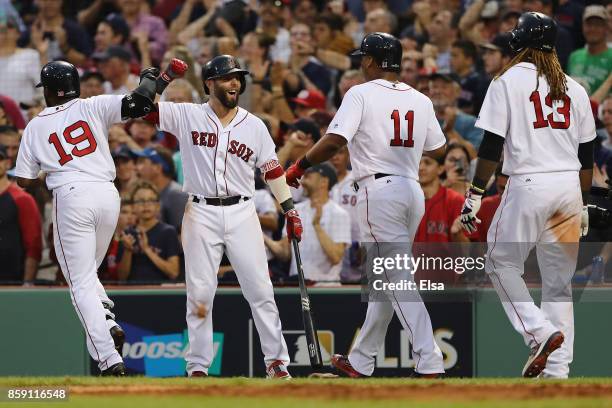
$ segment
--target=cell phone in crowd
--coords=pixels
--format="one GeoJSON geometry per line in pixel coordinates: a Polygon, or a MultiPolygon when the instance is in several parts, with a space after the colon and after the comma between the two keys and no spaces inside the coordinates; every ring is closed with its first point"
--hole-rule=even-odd
{"type": "Polygon", "coordinates": [[[462,175],[464,174],[465,170],[462,160],[456,160],[455,163],[457,174],[462,175]]]}

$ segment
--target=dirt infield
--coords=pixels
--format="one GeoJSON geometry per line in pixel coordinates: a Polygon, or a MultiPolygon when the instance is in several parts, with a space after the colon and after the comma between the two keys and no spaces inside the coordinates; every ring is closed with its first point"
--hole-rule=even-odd
{"type": "Polygon", "coordinates": [[[287,382],[271,384],[207,384],[207,379],[202,379],[202,384],[177,385],[143,384],[117,385],[69,385],[71,395],[195,395],[213,397],[271,397],[358,400],[370,399],[399,400],[430,400],[434,399],[447,400],[525,400],[559,398],[582,398],[587,397],[612,399],[612,384],[567,384],[556,382],[535,382],[531,384],[467,384],[439,382],[419,384],[409,380],[404,384],[372,384],[353,382],[327,382],[323,383],[287,382]]]}

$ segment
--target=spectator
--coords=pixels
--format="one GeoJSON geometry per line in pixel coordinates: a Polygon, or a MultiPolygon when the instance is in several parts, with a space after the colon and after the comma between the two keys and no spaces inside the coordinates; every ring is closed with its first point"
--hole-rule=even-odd
{"type": "Polygon", "coordinates": [[[487,234],[492,222],[495,213],[501,202],[501,199],[505,189],[508,180],[508,176],[501,173],[502,164],[501,162],[496,171],[496,177],[495,182],[496,190],[496,194],[483,198],[482,200],[480,209],[477,215],[481,222],[477,227],[476,232],[470,237],[473,241],[482,242],[487,242],[487,234]]]}
{"type": "Polygon", "coordinates": [[[138,180],[133,154],[127,146],[121,145],[111,153],[116,167],[116,177],[114,183],[121,197],[125,199],[130,196],[132,191],[138,180]]]}
{"type": "Polygon", "coordinates": [[[443,165],[444,165],[444,177],[443,186],[458,192],[463,197],[469,187],[468,179],[472,179],[469,177],[470,169],[470,155],[465,146],[457,143],[450,143],[445,153],[443,165]]]}
{"type": "Polygon", "coordinates": [[[122,16],[130,28],[132,38],[136,38],[142,36],[148,45],[153,65],[159,66],[168,45],[169,35],[163,20],[144,11],[144,0],[118,0],[118,5],[122,16]]]}
{"type": "Polygon", "coordinates": [[[343,282],[358,282],[361,277],[359,250],[360,234],[357,210],[357,193],[353,187],[354,181],[350,169],[350,160],[348,148],[347,145],[338,151],[330,160],[330,164],[335,168],[337,176],[337,183],[332,188],[330,192],[330,198],[344,209],[349,215],[351,227],[351,245],[346,251],[342,262],[341,277],[343,282]]]}
{"type": "Polygon", "coordinates": [[[95,52],[104,52],[109,46],[118,46],[125,47],[130,37],[130,29],[125,20],[118,14],[110,14],[104,19],[98,25],[94,39],[95,47],[95,52]]]}
{"type": "Polygon", "coordinates": [[[476,70],[477,48],[471,41],[463,40],[458,40],[453,43],[451,50],[451,64],[452,72],[456,74],[459,78],[459,83],[461,87],[461,92],[458,99],[458,107],[464,112],[471,115],[475,113],[475,102],[477,98],[478,92],[482,87],[481,83],[482,81],[481,76],[476,70]]]}
{"type": "Polygon", "coordinates": [[[419,169],[419,179],[425,198],[425,211],[415,237],[415,242],[468,242],[460,223],[460,216],[464,200],[463,195],[442,185],[440,177],[444,171],[444,164],[426,155],[421,158],[419,169]]]}
{"type": "Polygon", "coordinates": [[[118,267],[124,253],[125,249],[121,240],[121,233],[127,229],[133,230],[136,225],[136,220],[133,209],[133,205],[130,200],[125,198],[121,200],[120,214],[119,215],[115,232],[111,241],[105,257],[98,269],[98,273],[100,280],[107,281],[119,281],[118,267]]]}
{"type": "Polygon", "coordinates": [[[471,2],[469,6],[460,18],[458,26],[462,38],[477,44],[490,40],[498,31],[499,27],[499,3],[496,1],[476,0],[471,2]]]}
{"type": "Polygon", "coordinates": [[[135,150],[140,150],[153,147],[155,142],[155,138],[157,133],[157,129],[153,123],[142,119],[135,119],[129,124],[128,132],[138,146],[140,148],[135,150]]]}
{"type": "Polygon", "coordinates": [[[299,119],[310,119],[312,114],[318,111],[324,111],[326,108],[326,97],[317,90],[310,90],[304,89],[298,93],[297,97],[293,98],[292,100],[295,104],[294,114],[299,119]]]}
{"type": "Polygon", "coordinates": [[[436,115],[446,136],[449,141],[457,141],[461,143],[468,142],[472,145],[471,150],[479,147],[483,137],[483,131],[475,126],[476,118],[461,111],[457,106],[458,101],[461,90],[459,80],[456,75],[442,72],[437,72],[431,76],[430,89],[429,95],[432,101],[436,115]]]}
{"type": "Polygon", "coordinates": [[[99,71],[107,81],[104,84],[104,94],[121,95],[127,94],[137,87],[140,78],[130,72],[130,65],[131,55],[126,49],[120,46],[110,46],[104,51],[93,55],[93,59],[99,63],[99,71]]]}
{"type": "MultiPolygon", "coordinates": [[[[39,113],[46,108],[46,105],[43,97],[39,97],[35,99],[34,104],[27,104],[21,103],[19,107],[26,111],[26,116],[27,114],[26,120],[29,122],[34,118],[39,115],[39,113]]],[[[16,126],[20,131],[21,129],[17,125],[16,126]]],[[[25,121],[24,123],[24,129],[25,127],[25,121]]]]}
{"type": "Polygon", "coordinates": [[[608,135],[608,138],[602,142],[602,146],[608,149],[612,149],[612,95],[608,95],[601,105],[601,119],[606,130],[608,135]]]}
{"type": "MultiPolygon", "coordinates": [[[[162,65],[163,67],[167,67],[172,58],[177,58],[187,63],[188,68],[183,77],[192,87],[195,92],[191,92],[194,94],[194,100],[201,101],[205,99],[205,95],[200,76],[199,77],[201,71],[200,66],[194,59],[192,54],[187,47],[180,45],[176,45],[166,52],[162,65]]],[[[164,94],[166,94],[172,83],[171,83],[166,90],[164,94]]],[[[174,84],[177,81],[173,81],[174,84]]]]}
{"type": "Polygon", "coordinates": [[[429,41],[423,48],[424,58],[431,57],[436,60],[437,69],[441,71],[450,71],[450,54],[451,46],[456,39],[457,35],[456,24],[452,13],[447,10],[442,10],[435,15],[427,28],[429,36],[429,41]]]}
{"type": "Polygon", "coordinates": [[[16,128],[12,126],[0,126],[0,144],[4,147],[7,158],[10,162],[11,169],[15,167],[20,141],[20,135],[16,128]]]}
{"type": "MultiPolygon", "coordinates": [[[[566,68],[570,54],[574,48],[574,40],[569,31],[562,25],[558,23],[556,37],[555,48],[560,62],[563,68],[566,68]]],[[[525,11],[538,12],[551,16],[553,15],[553,0],[525,0],[524,5],[525,11]]]]}
{"type": "Polygon", "coordinates": [[[286,167],[300,158],[319,140],[321,136],[320,131],[316,124],[311,119],[300,119],[291,125],[291,130],[287,135],[284,145],[278,150],[277,154],[279,162],[282,167],[286,167]]]}
{"type": "Polygon", "coordinates": [[[279,62],[288,63],[291,54],[290,39],[290,35],[289,31],[282,27],[282,16],[284,12],[284,2],[276,0],[262,0],[259,12],[259,23],[258,32],[260,31],[264,34],[276,39],[274,44],[270,48],[270,56],[272,61],[279,62]]]}
{"type": "Polygon", "coordinates": [[[0,274],[0,282],[9,283],[30,283],[35,280],[42,250],[42,222],[37,206],[33,198],[8,179],[7,172],[11,167],[11,161],[4,146],[0,145],[0,262],[2,266],[0,274]]]}
{"type": "Polygon", "coordinates": [[[179,262],[180,248],[179,238],[174,227],[158,221],[160,201],[158,191],[151,183],[141,182],[134,187],[131,197],[137,221],[136,228],[125,230],[120,237],[125,249],[118,267],[118,275],[120,280],[126,280],[132,283],[160,283],[173,281],[178,277],[180,270],[179,262]]]}
{"type": "Polygon", "coordinates": [[[592,5],[585,8],[583,19],[583,32],[586,42],[585,47],[575,51],[570,55],[568,67],[568,74],[584,84],[589,95],[596,93],[609,76],[612,71],[612,49],[608,46],[607,40],[609,16],[605,7],[598,5],[592,5]]]}
{"type": "MultiPolygon", "coordinates": [[[[7,96],[0,94],[0,126],[11,125],[15,127],[19,130],[23,130],[26,123],[20,109],[20,106],[23,108],[29,109],[31,105],[26,105],[22,103],[18,106],[16,102],[11,98],[7,96]]],[[[38,100],[36,99],[32,105],[35,105],[38,100]]]]}
{"type": "Polygon", "coordinates": [[[314,26],[315,18],[318,12],[316,6],[312,0],[298,0],[293,2],[292,12],[294,20],[298,23],[302,23],[310,27],[314,26]]]}
{"type": "Polygon", "coordinates": [[[93,71],[86,71],[81,75],[80,80],[80,98],[84,99],[87,98],[104,94],[104,78],[101,73],[91,70],[93,71]]]}
{"type": "Polygon", "coordinates": [[[17,48],[17,42],[20,34],[18,28],[16,20],[9,17],[4,20],[0,19],[0,89],[3,94],[11,98],[18,103],[33,103],[38,92],[35,87],[40,78],[40,74],[41,64],[39,55],[35,50],[29,49],[17,48]]]}
{"type": "Polygon", "coordinates": [[[188,194],[182,191],[181,185],[174,181],[174,163],[171,152],[162,147],[146,148],[140,152],[134,152],[138,158],[136,168],[139,177],[155,186],[159,194],[161,206],[161,221],[174,227],[180,233],[185,206],[188,198],[188,194]]]}
{"type": "Polygon", "coordinates": [[[501,18],[499,30],[499,34],[503,34],[509,32],[516,27],[518,20],[521,15],[521,11],[516,11],[508,10],[503,14],[501,18]]]}
{"type": "Polygon", "coordinates": [[[482,53],[482,57],[484,64],[484,72],[486,75],[486,80],[480,81],[480,87],[475,97],[474,106],[475,112],[479,112],[487,92],[490,83],[496,76],[500,74],[505,66],[509,63],[512,58],[512,52],[509,46],[509,36],[506,34],[500,34],[495,36],[490,43],[481,44],[482,53]]]}
{"type": "Polygon", "coordinates": [[[291,37],[291,56],[289,64],[290,71],[301,79],[307,89],[315,88],[325,95],[327,95],[331,89],[331,74],[327,68],[314,56],[314,43],[312,38],[310,26],[300,23],[292,25],[290,32],[291,37]]]}
{"type": "MultiPolygon", "coordinates": [[[[308,169],[301,182],[309,199],[296,205],[304,230],[300,246],[305,279],[316,282],[340,282],[341,263],[346,247],[351,243],[349,214],[329,197],[329,191],[336,181],[336,175],[332,166],[326,163],[322,163],[308,169]]],[[[291,259],[290,276],[297,276],[295,258],[291,256],[290,243],[286,238],[286,232],[284,232],[284,239],[269,246],[272,252],[281,259],[291,259]]]]}
{"type": "Polygon", "coordinates": [[[397,25],[397,19],[389,10],[381,8],[377,8],[367,13],[365,22],[364,23],[364,36],[370,33],[377,32],[383,32],[391,34],[395,32],[397,25]]]}
{"type": "Polygon", "coordinates": [[[419,61],[413,57],[405,56],[402,59],[401,67],[400,80],[405,83],[413,87],[416,87],[419,74],[419,61]]]}
{"type": "Polygon", "coordinates": [[[351,38],[347,36],[343,33],[344,23],[341,16],[335,14],[327,13],[319,16],[315,19],[313,34],[317,47],[325,49],[346,55],[353,50],[355,46],[351,38]]]}
{"type": "Polygon", "coordinates": [[[78,12],[77,17],[78,22],[90,32],[93,32],[101,21],[107,16],[118,13],[119,9],[116,1],[100,0],[86,0],[87,7],[82,7],[80,11],[78,12]]]}
{"type": "Polygon", "coordinates": [[[41,59],[43,63],[59,59],[63,59],[78,66],[83,65],[92,51],[92,43],[91,38],[83,28],[74,20],[64,17],[62,10],[63,0],[43,0],[37,2],[38,10],[36,18],[30,27],[32,44],[39,52],[47,54],[45,59],[41,54],[41,59]]]}

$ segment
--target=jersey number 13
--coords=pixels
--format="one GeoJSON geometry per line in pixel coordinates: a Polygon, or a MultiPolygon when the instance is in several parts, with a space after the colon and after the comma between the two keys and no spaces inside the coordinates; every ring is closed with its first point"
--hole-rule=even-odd
{"type": "MultiPolygon", "coordinates": [[[[570,125],[570,98],[566,95],[563,96],[561,105],[556,108],[557,113],[563,117],[563,121],[559,122],[555,121],[553,117],[553,113],[550,113],[545,119],[543,113],[540,95],[538,91],[534,91],[530,96],[530,100],[534,106],[536,117],[536,121],[532,123],[535,129],[543,128],[549,126],[554,129],[568,129],[570,125]]],[[[553,106],[550,94],[545,97],[545,104],[552,109],[553,106]]]]}
{"type": "Polygon", "coordinates": [[[65,141],[75,147],[70,152],[70,154],[65,151],[57,133],[52,133],[49,138],[49,142],[56,150],[60,158],[57,162],[62,166],[74,159],[73,156],[82,157],[87,155],[95,151],[97,147],[97,142],[87,122],[81,120],[65,128],[62,134],[65,141]],[[81,148],[77,147],[78,144],[85,141],[89,142],[88,145],[81,148]]]}

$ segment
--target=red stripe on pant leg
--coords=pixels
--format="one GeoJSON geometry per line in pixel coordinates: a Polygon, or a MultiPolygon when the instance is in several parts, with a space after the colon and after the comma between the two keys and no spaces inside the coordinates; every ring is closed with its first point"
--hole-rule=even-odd
{"type": "MultiPolygon", "coordinates": [[[[418,359],[415,365],[415,371],[417,371],[418,365],[420,361],[421,357],[420,353],[416,352],[414,348],[414,333],[407,321],[400,307],[399,302],[396,297],[394,292],[391,291],[392,294],[402,318],[408,328],[411,336],[413,348],[413,353],[417,355],[418,359]]],[[[374,234],[371,224],[369,220],[369,207],[368,190],[366,186],[365,190],[366,196],[366,220],[368,224],[370,233],[376,244],[378,256],[380,257],[380,252],[379,243],[374,234]]],[[[386,278],[389,283],[390,281],[385,268],[384,273],[386,278]]]]}
{"type": "Polygon", "coordinates": [[[511,178],[508,178],[508,183],[506,193],[506,197],[502,206],[498,220],[496,225],[495,236],[492,248],[489,256],[491,260],[493,266],[493,270],[492,275],[496,276],[499,282],[502,289],[510,301],[511,305],[523,327],[524,331],[532,337],[536,344],[539,344],[534,336],[531,332],[527,331],[524,323],[516,309],[508,293],[503,285],[501,280],[499,276],[495,270],[496,268],[495,263],[492,256],[493,251],[496,245],[497,239],[498,230],[500,221],[503,214],[503,211],[506,205],[509,194],[511,178]]]}
{"type": "Polygon", "coordinates": [[[72,282],[68,265],[66,259],[65,253],[63,247],[59,230],[58,207],[58,200],[56,195],[55,200],[55,208],[56,228],[59,244],[60,242],[60,247],[64,261],[69,282],[70,282],[69,289],[73,297],[76,310],[79,315],[80,316],[87,334],[95,350],[98,357],[98,361],[103,364],[107,361],[101,361],[99,353],[96,348],[88,329],[86,322],[80,310],[72,289],[72,282]]]}

